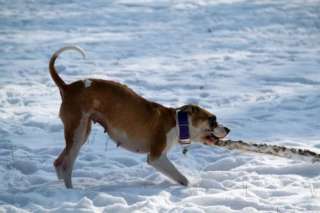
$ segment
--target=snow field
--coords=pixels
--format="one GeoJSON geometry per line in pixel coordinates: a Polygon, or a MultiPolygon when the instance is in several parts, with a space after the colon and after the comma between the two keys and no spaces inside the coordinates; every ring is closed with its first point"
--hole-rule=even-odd
{"type": "Polygon", "coordinates": [[[48,61],[52,53],[64,45],[75,44],[86,50],[88,58],[84,60],[76,53],[64,53],[57,62],[57,69],[66,82],[93,77],[120,81],[148,99],[170,106],[178,106],[188,103],[198,104],[215,113],[219,121],[231,129],[230,138],[310,149],[320,153],[320,95],[319,91],[320,79],[319,71],[320,59],[320,1],[270,1],[187,0],[177,1],[130,1],[44,1],[18,0],[14,2],[0,0],[0,212],[228,212],[320,212],[320,165],[262,155],[255,155],[208,147],[197,144],[193,145],[185,157],[177,145],[168,156],[191,181],[190,187],[182,187],[172,182],[147,165],[145,156],[131,153],[119,148],[104,134],[102,128],[95,126],[87,143],[82,149],[74,169],[74,189],[68,190],[57,179],[52,163],[64,146],[62,125],[58,117],[60,100],[59,93],[49,76],[48,61]]]}

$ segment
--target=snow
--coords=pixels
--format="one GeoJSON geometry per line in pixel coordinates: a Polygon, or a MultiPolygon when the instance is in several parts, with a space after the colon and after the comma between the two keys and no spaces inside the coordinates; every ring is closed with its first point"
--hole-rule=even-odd
{"type": "Polygon", "coordinates": [[[66,45],[78,45],[86,51],[88,57],[84,61],[77,52],[64,52],[57,61],[57,69],[66,82],[94,78],[110,79],[124,83],[144,97],[168,106],[180,106],[187,103],[199,104],[216,114],[219,122],[231,129],[230,138],[310,149],[320,153],[320,56],[320,2],[316,0],[299,1],[271,0],[258,1],[228,0],[211,1],[207,0],[158,0],[64,1],[0,0],[0,212],[224,212],[320,212],[320,165],[263,155],[254,155],[193,144],[185,157],[181,152],[181,147],[177,146],[170,152],[169,157],[192,184],[188,187],[177,185],[158,173],[146,163],[146,156],[133,153],[117,147],[103,132],[101,127],[95,126],[75,165],[73,180],[75,189],[65,189],[64,184],[57,180],[52,163],[64,146],[63,128],[58,116],[61,95],[48,74],[48,61],[53,52],[66,45]]]}

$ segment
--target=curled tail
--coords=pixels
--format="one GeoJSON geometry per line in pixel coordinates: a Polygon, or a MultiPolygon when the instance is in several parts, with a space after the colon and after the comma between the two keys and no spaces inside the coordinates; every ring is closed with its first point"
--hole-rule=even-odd
{"type": "Polygon", "coordinates": [[[65,88],[66,88],[66,84],[60,76],[58,75],[54,65],[56,60],[61,53],[67,50],[73,50],[78,51],[85,59],[85,52],[80,48],[76,46],[67,46],[60,49],[53,54],[49,62],[49,68],[50,74],[53,80],[60,90],[60,91],[62,95],[65,88]]]}
{"type": "Polygon", "coordinates": [[[215,146],[224,147],[231,150],[235,150],[251,152],[257,153],[268,154],[276,156],[289,158],[292,159],[298,159],[310,161],[315,162],[320,162],[320,154],[305,149],[289,148],[282,146],[273,145],[261,144],[252,144],[246,143],[242,141],[222,140],[220,140],[214,144],[215,146]]]}

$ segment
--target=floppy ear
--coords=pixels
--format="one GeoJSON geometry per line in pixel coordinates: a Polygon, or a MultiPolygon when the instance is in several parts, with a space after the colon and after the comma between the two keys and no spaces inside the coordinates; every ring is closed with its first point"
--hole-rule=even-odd
{"type": "Polygon", "coordinates": [[[193,114],[194,113],[199,112],[199,110],[200,110],[198,106],[189,104],[190,105],[185,105],[181,107],[180,108],[181,111],[186,112],[189,114],[193,114]]]}

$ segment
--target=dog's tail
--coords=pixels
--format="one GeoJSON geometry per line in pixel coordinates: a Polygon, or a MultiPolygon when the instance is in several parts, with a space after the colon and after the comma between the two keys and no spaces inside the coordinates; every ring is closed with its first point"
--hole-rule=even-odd
{"type": "Polygon", "coordinates": [[[56,51],[52,56],[49,62],[49,68],[50,74],[53,80],[60,90],[60,91],[63,95],[63,92],[65,89],[67,85],[66,84],[60,76],[58,75],[54,65],[56,60],[61,53],[67,50],[73,50],[78,51],[85,59],[85,51],[80,48],[76,46],[66,46],[56,51]]]}
{"type": "Polygon", "coordinates": [[[312,151],[304,149],[293,148],[289,148],[282,146],[273,145],[261,144],[254,144],[246,143],[242,141],[222,140],[220,140],[213,145],[217,146],[222,147],[232,150],[236,150],[250,152],[266,154],[268,154],[281,157],[286,157],[286,158],[302,160],[316,162],[320,162],[320,154],[318,154],[312,151]]]}

